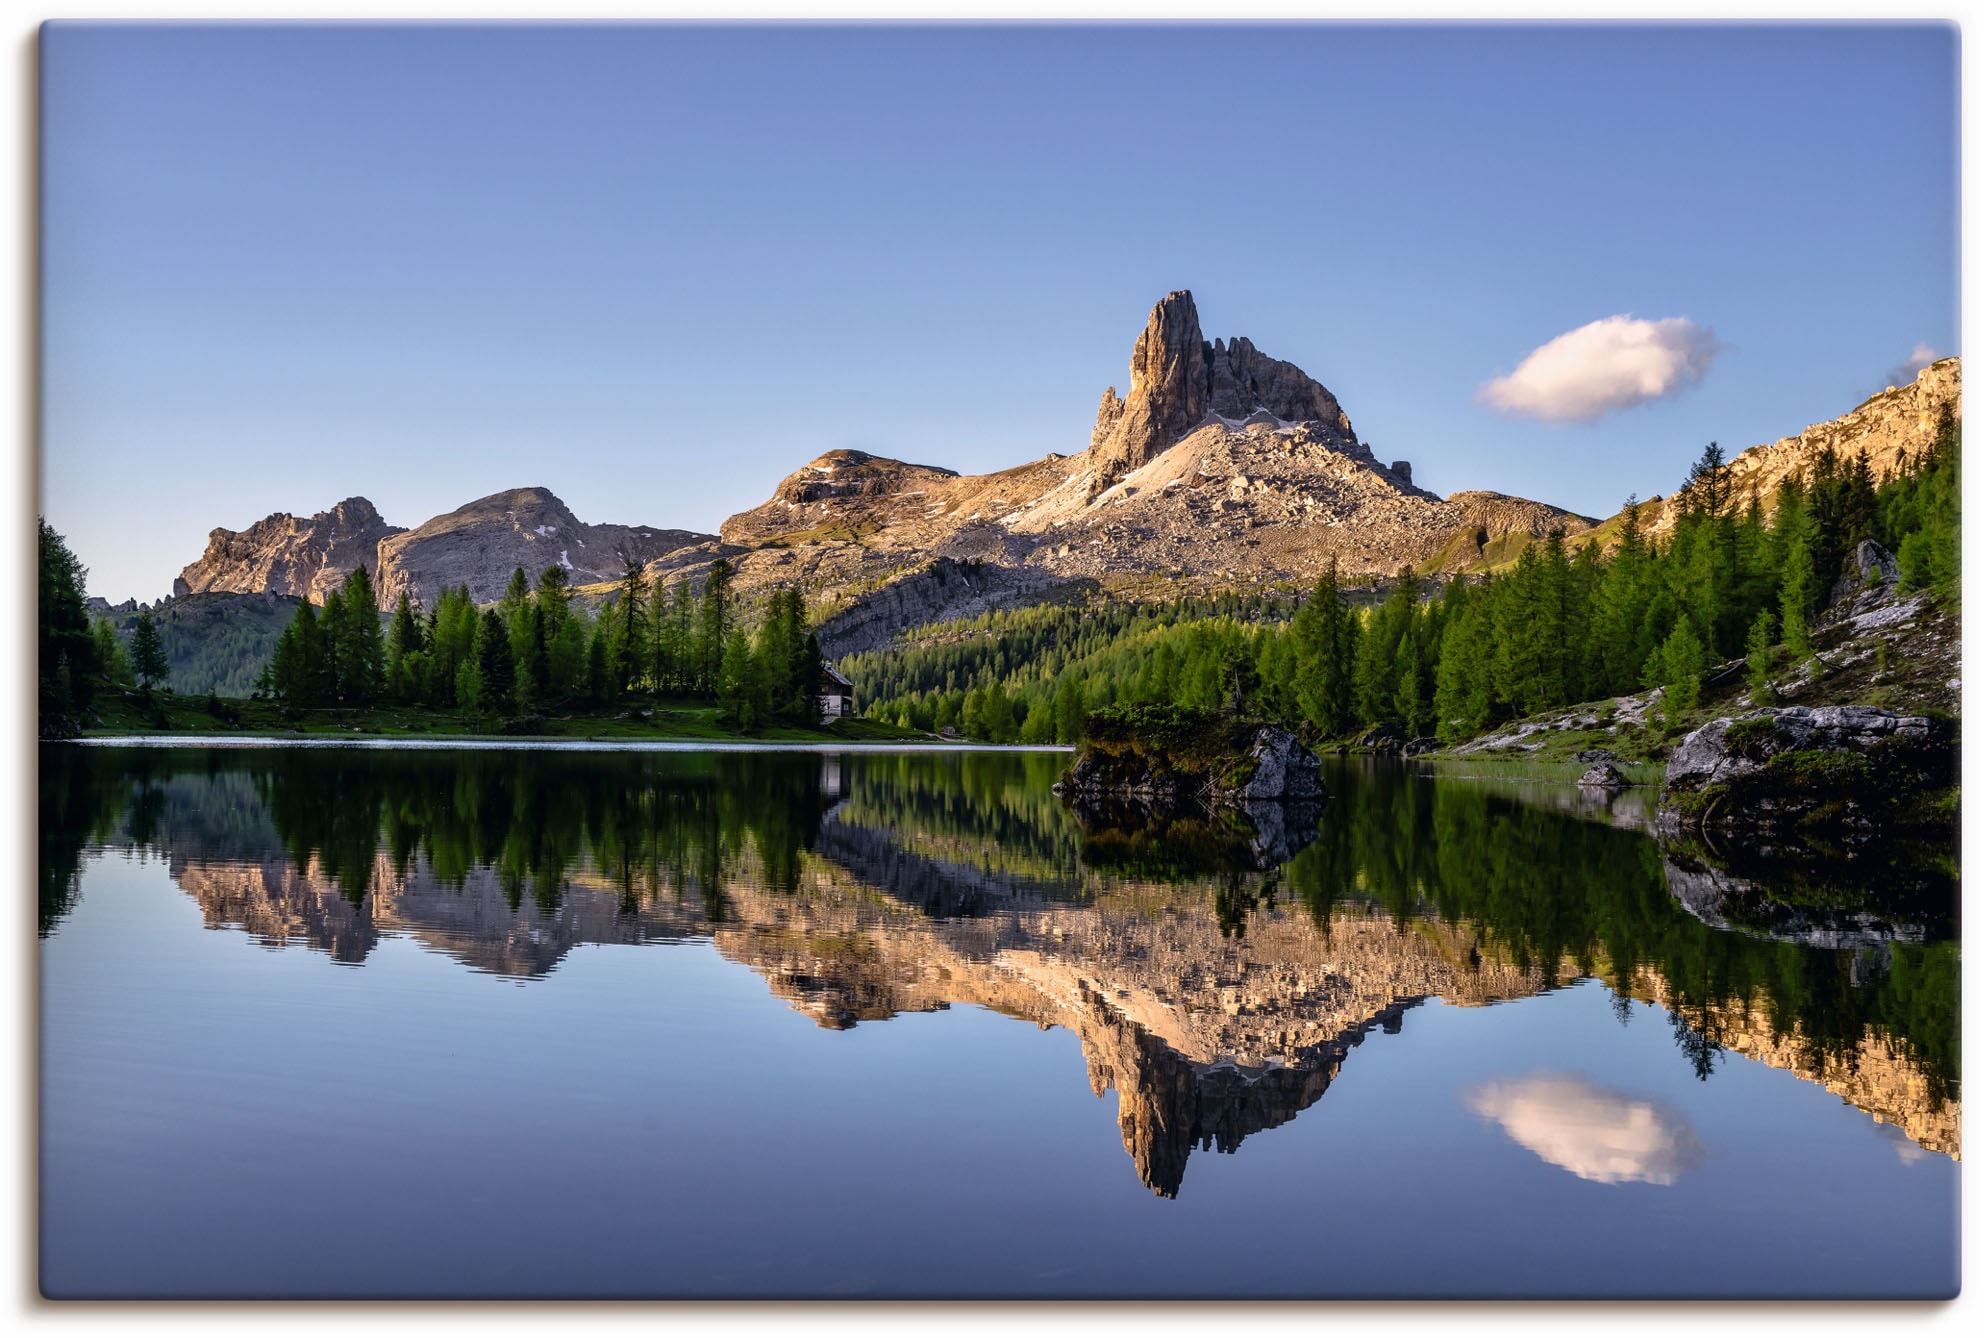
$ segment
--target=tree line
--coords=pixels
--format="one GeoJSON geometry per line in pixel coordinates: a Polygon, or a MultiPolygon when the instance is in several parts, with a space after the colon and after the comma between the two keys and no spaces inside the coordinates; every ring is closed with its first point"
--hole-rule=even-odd
{"type": "Polygon", "coordinates": [[[1208,709],[1236,707],[1330,739],[1379,727],[1456,743],[1518,716],[1659,687],[1670,723],[1694,708],[1705,672],[1730,660],[1748,660],[1755,684],[1811,655],[1811,628],[1860,541],[1873,539],[1896,554],[1903,586],[1955,589],[1958,573],[1960,423],[1946,409],[1930,447],[1877,483],[1865,457],[1823,451],[1805,474],[1785,478],[1770,498],[1735,495],[1734,473],[1714,442],[1703,451],[1672,503],[1675,524],[1664,536],[1650,533],[1633,498],[1616,521],[1575,539],[1556,533],[1526,548],[1510,569],[1481,578],[1432,581],[1406,567],[1379,604],[1328,572],[1294,611],[1270,594],[1216,608],[1023,610],[921,631],[917,644],[849,658],[850,673],[871,717],[914,728],[945,729],[996,742],[1078,742],[1087,713],[1117,702],[1155,701],[1208,709]]]}
{"type": "Polygon", "coordinates": [[[37,684],[38,733],[45,738],[76,734],[100,692],[134,686],[147,693],[167,680],[171,671],[162,637],[150,611],[139,611],[128,654],[109,619],[91,616],[85,595],[87,570],[60,533],[38,517],[37,684]]]}
{"type": "Polygon", "coordinates": [[[746,610],[735,595],[731,564],[718,557],[698,591],[683,582],[671,594],[650,583],[642,565],[630,559],[614,593],[594,612],[573,594],[565,567],[548,566],[533,584],[518,566],[500,602],[479,609],[466,584],[442,590],[432,609],[417,607],[404,590],[383,625],[375,588],[364,565],[355,568],[319,610],[306,601],[278,640],[256,690],[296,708],[398,706],[506,717],[555,710],[607,710],[639,698],[683,697],[715,701],[723,724],[749,732],[774,724],[816,724],[820,651],[800,592],[792,586],[773,591],[760,609],[746,610]]]}

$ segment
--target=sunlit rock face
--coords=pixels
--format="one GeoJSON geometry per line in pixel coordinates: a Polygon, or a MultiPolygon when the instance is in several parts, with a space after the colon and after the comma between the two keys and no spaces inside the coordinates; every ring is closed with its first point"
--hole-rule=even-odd
{"type": "Polygon", "coordinates": [[[298,597],[320,603],[340,586],[351,571],[362,564],[375,571],[380,541],[403,532],[403,527],[388,525],[368,499],[354,496],[308,518],[277,512],[239,532],[217,527],[210,532],[207,550],[174,580],[175,596],[212,591],[240,593],[267,592],[298,597]]]}
{"type": "Polygon", "coordinates": [[[1464,1093],[1465,1104],[1478,1115],[1499,1125],[1509,1137],[1538,1156],[1583,1179],[1610,1184],[1634,1182],[1668,1185],[1704,1164],[1709,1154],[1685,1116],[1660,1103],[1596,1084],[1581,1075],[1545,1073],[1477,1084],[1464,1093]]]}

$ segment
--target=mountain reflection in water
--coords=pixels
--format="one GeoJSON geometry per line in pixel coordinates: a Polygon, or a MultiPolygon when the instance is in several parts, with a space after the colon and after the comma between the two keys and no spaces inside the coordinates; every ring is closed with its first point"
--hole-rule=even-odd
{"type": "MultiPolygon", "coordinates": [[[[1860,931],[1836,942],[1730,929],[1669,893],[1674,866],[1628,816],[1583,813],[1489,787],[1375,766],[1336,770],[1315,836],[1278,868],[1194,867],[1190,840],[1139,844],[1119,830],[1087,833],[1049,791],[1062,757],[976,753],[826,755],[50,749],[41,756],[41,929],[48,934],[73,904],[86,848],[134,848],[160,856],[212,926],[239,929],[267,947],[300,945],[358,965],[385,936],[403,937],[477,970],[527,980],[552,972],[575,945],[705,939],[827,1028],[970,1003],[1079,1036],[1095,1093],[1117,1090],[1123,1141],[1147,1187],[1174,1197],[1193,1148],[1229,1151],[1316,1103],[1362,1038],[1433,996],[1463,1006],[1527,997],[1586,976],[1667,1010],[1679,1045],[1704,1079],[1729,1049],[1822,1084],[1933,1152],[1958,1155],[1957,947],[1947,906],[1904,933],[1860,931]]],[[[1700,1158],[1691,1130],[1628,1096],[1545,1075],[1475,1089],[1465,1099],[1526,1147],[1582,1176],[1668,1183],[1700,1158]]],[[[1954,873],[1916,889],[1917,899],[1954,898],[1954,873]]]]}

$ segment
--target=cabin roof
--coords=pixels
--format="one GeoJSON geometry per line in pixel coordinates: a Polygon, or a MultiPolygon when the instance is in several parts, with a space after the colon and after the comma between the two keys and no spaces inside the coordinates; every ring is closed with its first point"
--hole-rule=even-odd
{"type": "Polygon", "coordinates": [[[829,664],[822,662],[821,667],[821,676],[830,684],[851,693],[854,686],[850,680],[829,664]]]}

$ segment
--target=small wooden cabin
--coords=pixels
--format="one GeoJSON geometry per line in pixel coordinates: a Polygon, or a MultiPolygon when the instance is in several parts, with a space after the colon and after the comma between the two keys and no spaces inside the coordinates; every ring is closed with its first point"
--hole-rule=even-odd
{"type": "Polygon", "coordinates": [[[831,666],[823,662],[820,669],[818,700],[822,721],[828,721],[854,714],[854,688],[851,681],[831,666]]]}

